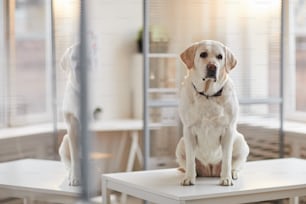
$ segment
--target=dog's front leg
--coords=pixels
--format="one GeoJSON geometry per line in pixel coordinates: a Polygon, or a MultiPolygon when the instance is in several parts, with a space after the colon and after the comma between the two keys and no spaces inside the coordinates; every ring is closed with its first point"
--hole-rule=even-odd
{"type": "Polygon", "coordinates": [[[78,136],[79,131],[78,130],[78,126],[79,124],[78,119],[71,115],[68,119],[69,120],[68,127],[69,144],[70,148],[71,163],[70,176],[69,181],[69,185],[76,186],[80,185],[80,163],[78,143],[78,139],[79,135],[78,136]]]}
{"type": "Polygon", "coordinates": [[[226,186],[228,186],[233,185],[233,181],[231,172],[232,170],[231,163],[232,165],[232,161],[233,141],[233,128],[231,127],[228,128],[227,127],[221,139],[221,143],[223,155],[222,156],[221,176],[220,184],[226,186]]]}
{"type": "Polygon", "coordinates": [[[181,185],[187,186],[196,184],[195,183],[196,174],[195,159],[195,148],[196,142],[195,137],[196,136],[192,135],[190,128],[187,127],[183,129],[184,135],[184,139],[186,158],[186,170],[184,178],[181,183],[181,185]]]}

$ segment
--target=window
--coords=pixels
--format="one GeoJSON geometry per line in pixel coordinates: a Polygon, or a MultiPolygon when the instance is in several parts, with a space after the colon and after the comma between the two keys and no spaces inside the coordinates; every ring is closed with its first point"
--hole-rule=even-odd
{"type": "Polygon", "coordinates": [[[306,77],[306,63],[305,59],[306,51],[306,10],[305,8],[306,4],[306,0],[294,0],[286,3],[285,20],[285,44],[284,42],[285,51],[285,111],[287,119],[305,122],[306,120],[306,94],[304,88],[306,77]]]}
{"type": "Polygon", "coordinates": [[[59,65],[61,59],[67,48],[71,47],[74,43],[78,42],[79,32],[78,26],[79,22],[79,13],[80,5],[78,0],[53,0],[54,26],[55,49],[56,73],[56,85],[58,118],[59,122],[63,120],[62,106],[65,88],[67,80],[67,74],[59,65]]]}
{"type": "Polygon", "coordinates": [[[302,112],[306,112],[306,91],[304,90],[306,77],[306,0],[297,0],[299,1],[295,1],[294,9],[295,27],[295,36],[296,50],[295,54],[296,74],[296,111],[302,112]]]}
{"type": "Polygon", "coordinates": [[[3,69],[0,69],[0,124],[0,128],[4,126],[5,122],[5,105],[4,90],[5,89],[1,88],[5,86],[5,73],[4,75],[5,70],[3,67],[5,67],[6,61],[6,56],[4,50],[5,46],[5,37],[5,33],[1,31],[4,31],[5,26],[4,11],[5,11],[3,3],[1,1],[0,6],[0,66],[3,69]]]}
{"type": "Polygon", "coordinates": [[[51,103],[49,99],[50,95],[50,76],[49,72],[50,68],[50,23],[48,23],[49,8],[50,1],[26,0],[15,0],[13,1],[2,1],[2,6],[7,3],[10,9],[7,13],[1,13],[1,18],[9,35],[1,37],[7,42],[6,46],[1,48],[2,55],[6,55],[6,62],[1,62],[6,65],[2,72],[4,79],[1,88],[2,97],[0,122],[5,126],[23,125],[32,123],[45,122],[51,119],[51,103]]]}

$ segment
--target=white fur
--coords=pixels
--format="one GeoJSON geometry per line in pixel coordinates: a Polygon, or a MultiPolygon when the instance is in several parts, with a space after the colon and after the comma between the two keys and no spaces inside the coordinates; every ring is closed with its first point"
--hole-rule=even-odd
{"type": "Polygon", "coordinates": [[[236,66],[236,59],[229,49],[219,42],[206,40],[194,44],[185,50],[181,55],[182,60],[187,66],[189,72],[185,79],[180,91],[179,113],[183,124],[183,138],[179,141],[176,152],[177,160],[181,169],[185,170],[185,176],[180,185],[194,185],[197,174],[196,169],[200,167],[196,165],[196,159],[200,162],[206,172],[218,172],[217,167],[221,161],[220,178],[221,176],[220,184],[227,186],[233,184],[232,180],[238,178],[238,172],[242,167],[246,160],[249,152],[249,148],[242,134],[237,131],[238,102],[233,82],[228,76],[228,72],[236,66]],[[207,71],[207,67],[208,63],[216,65],[216,80],[206,77],[207,71]],[[208,97],[198,94],[203,91],[205,95],[211,96],[218,92],[223,87],[222,96],[208,97]],[[199,56],[203,52],[207,52],[208,56],[204,58],[199,56]],[[223,55],[223,59],[216,59],[219,54],[223,55]],[[196,87],[196,91],[192,84],[196,87]]]}
{"type": "Polygon", "coordinates": [[[61,66],[63,70],[67,72],[67,81],[64,94],[63,107],[64,118],[66,124],[67,134],[63,138],[62,142],[59,149],[59,153],[61,160],[65,165],[68,172],[69,185],[75,186],[80,185],[80,166],[78,154],[78,139],[79,117],[79,103],[78,105],[80,91],[79,86],[77,75],[79,59],[77,52],[78,52],[78,46],[77,44],[67,49],[62,58],[61,62],[61,66]]]}

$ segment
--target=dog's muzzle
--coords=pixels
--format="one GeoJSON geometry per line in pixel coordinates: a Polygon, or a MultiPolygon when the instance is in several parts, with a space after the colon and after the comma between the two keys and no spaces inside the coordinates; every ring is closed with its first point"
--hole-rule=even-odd
{"type": "Polygon", "coordinates": [[[212,64],[208,64],[207,67],[207,71],[206,78],[212,78],[216,80],[216,75],[217,69],[216,65],[212,64]]]}

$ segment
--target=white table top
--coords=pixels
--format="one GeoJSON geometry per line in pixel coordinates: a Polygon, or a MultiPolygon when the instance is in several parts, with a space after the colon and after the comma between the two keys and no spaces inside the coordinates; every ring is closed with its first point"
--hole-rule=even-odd
{"type": "MultiPolygon", "coordinates": [[[[99,132],[100,131],[132,131],[137,130],[135,131],[142,130],[143,128],[143,121],[138,119],[115,119],[113,120],[103,120],[94,122],[90,124],[90,130],[93,131],[99,132]]],[[[23,136],[42,134],[49,133],[53,132],[53,126],[50,122],[45,124],[41,124],[21,127],[8,128],[0,129],[0,134],[1,138],[7,138],[25,137],[23,136]]],[[[59,130],[66,130],[66,124],[62,122],[57,124],[58,131],[59,130]]]]}
{"type": "Polygon", "coordinates": [[[209,178],[207,177],[197,178],[195,186],[180,186],[179,182],[184,175],[176,169],[171,169],[131,172],[123,173],[105,174],[103,176],[107,181],[116,185],[123,186],[128,189],[135,189],[139,191],[148,192],[158,195],[161,195],[167,198],[177,200],[189,200],[213,198],[218,198],[231,195],[232,196],[239,195],[260,193],[291,189],[299,189],[303,188],[306,196],[306,160],[292,158],[284,159],[266,160],[253,162],[248,162],[242,171],[238,180],[234,181],[234,185],[229,187],[219,186],[219,178],[209,178]]]}
{"type": "Polygon", "coordinates": [[[30,159],[25,159],[23,160],[18,160],[10,162],[0,163],[0,190],[2,189],[18,191],[22,192],[26,191],[36,193],[42,193],[54,195],[61,195],[73,197],[78,197],[80,192],[80,187],[73,187],[68,185],[68,181],[66,175],[67,173],[64,166],[61,162],[57,161],[53,161],[30,159]]]}
{"type": "Polygon", "coordinates": [[[142,120],[130,119],[122,119],[118,120],[109,120],[93,122],[90,126],[90,130],[95,131],[123,131],[142,130],[143,128],[143,122],[142,120]]]}

